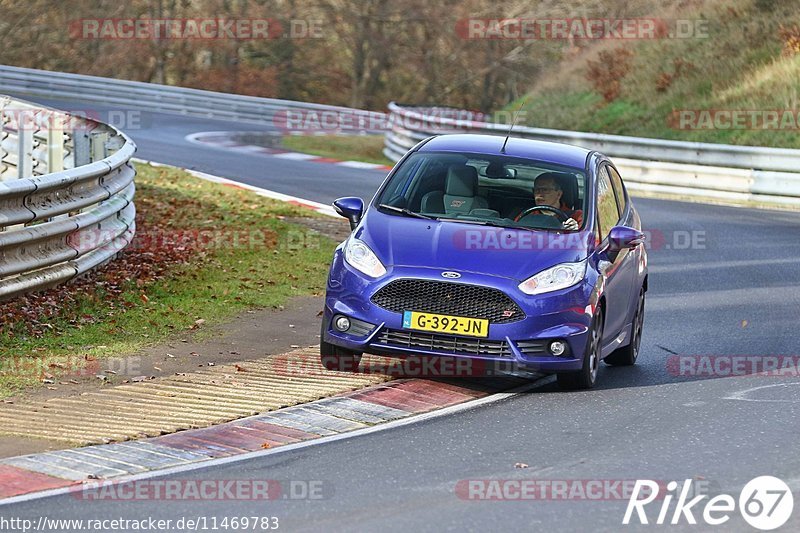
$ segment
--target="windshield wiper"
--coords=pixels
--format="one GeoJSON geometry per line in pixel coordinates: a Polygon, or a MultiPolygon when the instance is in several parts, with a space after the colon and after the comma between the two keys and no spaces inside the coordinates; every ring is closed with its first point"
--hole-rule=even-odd
{"type": "Polygon", "coordinates": [[[392,206],[387,204],[379,204],[378,207],[387,209],[396,212],[404,214],[408,216],[426,219],[431,220],[436,220],[436,217],[421,214],[421,213],[414,212],[406,208],[401,208],[396,206],[392,206]]]}
{"type": "Polygon", "coordinates": [[[469,224],[484,225],[491,225],[489,221],[483,220],[478,219],[478,220],[473,219],[451,218],[439,218],[438,220],[442,222],[452,222],[469,224]]]}
{"type": "Polygon", "coordinates": [[[457,218],[440,218],[437,220],[444,222],[452,222],[487,226],[508,229],[519,229],[534,232],[540,229],[523,226],[509,225],[487,220],[477,220],[457,218]]]}

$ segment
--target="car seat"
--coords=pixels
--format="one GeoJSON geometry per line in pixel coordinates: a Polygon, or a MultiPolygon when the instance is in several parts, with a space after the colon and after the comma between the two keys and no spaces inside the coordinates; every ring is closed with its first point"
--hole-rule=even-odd
{"type": "Polygon", "coordinates": [[[483,209],[489,207],[487,199],[477,195],[478,183],[478,172],[473,166],[455,165],[449,167],[444,191],[433,191],[424,195],[421,202],[421,213],[444,213],[448,215],[468,214],[474,209],[483,209]]]}

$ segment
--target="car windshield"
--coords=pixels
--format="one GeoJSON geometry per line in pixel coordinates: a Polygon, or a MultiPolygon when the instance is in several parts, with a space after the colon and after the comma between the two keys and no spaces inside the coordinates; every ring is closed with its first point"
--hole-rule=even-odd
{"type": "Polygon", "coordinates": [[[586,175],[583,169],[561,166],[528,159],[480,154],[445,152],[416,152],[404,161],[382,191],[376,202],[380,209],[403,216],[422,216],[427,218],[528,229],[562,229],[563,219],[572,218],[582,225],[582,214],[585,210],[586,175]],[[532,209],[544,205],[550,208],[532,209]]]}

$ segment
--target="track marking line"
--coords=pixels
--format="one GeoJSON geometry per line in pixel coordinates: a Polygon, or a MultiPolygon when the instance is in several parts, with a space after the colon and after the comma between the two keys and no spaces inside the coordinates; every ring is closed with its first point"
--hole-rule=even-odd
{"type": "Polygon", "coordinates": [[[800,382],[796,382],[792,383],[781,383],[761,386],[745,389],[741,391],[738,391],[722,398],[722,399],[727,400],[743,401],[761,403],[800,403],[800,399],[796,400],[764,399],[750,398],[744,397],[749,393],[764,389],[779,387],[786,387],[794,385],[800,385],[800,382]]]}

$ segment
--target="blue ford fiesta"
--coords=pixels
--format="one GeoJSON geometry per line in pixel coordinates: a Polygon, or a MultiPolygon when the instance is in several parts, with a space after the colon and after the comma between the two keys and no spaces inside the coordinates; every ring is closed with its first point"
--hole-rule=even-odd
{"type": "Polygon", "coordinates": [[[559,386],[572,389],[594,387],[600,360],[612,365],[634,365],[640,346],[647,279],[647,259],[640,219],[613,163],[601,153],[563,144],[496,136],[455,134],[432,137],[412,148],[394,168],[366,209],[360,198],[348,197],[334,201],[335,210],[350,220],[352,234],[335,251],[328,279],[321,335],[321,361],[330,370],[355,370],[363,353],[393,356],[448,356],[557,374],[559,386]]]}

